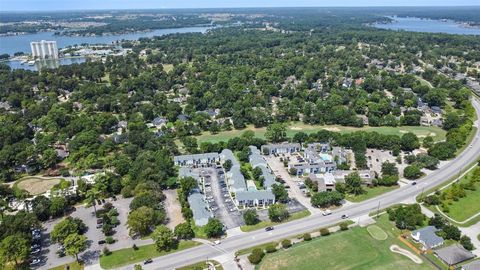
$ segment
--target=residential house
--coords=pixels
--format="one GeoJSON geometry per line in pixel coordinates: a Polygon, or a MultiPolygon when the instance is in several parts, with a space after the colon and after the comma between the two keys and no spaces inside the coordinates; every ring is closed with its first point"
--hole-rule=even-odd
{"type": "Polygon", "coordinates": [[[271,191],[267,190],[257,190],[253,191],[242,191],[236,192],[235,197],[235,202],[237,206],[242,207],[266,207],[275,203],[275,196],[271,191]]]}
{"type": "Polygon", "coordinates": [[[461,266],[461,270],[480,270],[480,260],[475,260],[475,261],[465,264],[461,266]]]}
{"type": "Polygon", "coordinates": [[[456,243],[456,244],[451,245],[434,251],[434,254],[446,264],[449,266],[452,266],[460,263],[474,258],[476,256],[462,246],[460,244],[456,243]]]}
{"type": "Polygon", "coordinates": [[[421,243],[423,245],[422,249],[427,250],[440,246],[444,244],[444,239],[436,234],[436,232],[440,230],[438,229],[433,226],[428,226],[411,232],[411,235],[413,239],[417,242],[421,243]]]}

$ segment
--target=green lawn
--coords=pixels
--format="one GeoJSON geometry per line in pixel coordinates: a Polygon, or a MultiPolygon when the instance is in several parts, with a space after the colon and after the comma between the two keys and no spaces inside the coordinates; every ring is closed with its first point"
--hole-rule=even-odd
{"type": "Polygon", "coordinates": [[[283,223],[302,218],[309,216],[311,214],[308,210],[305,210],[291,214],[289,218],[288,219],[284,221],[279,223],[270,221],[262,221],[254,225],[245,225],[240,228],[243,232],[248,232],[256,230],[270,226],[274,226],[283,223]]]}
{"type": "Polygon", "coordinates": [[[383,229],[376,225],[371,225],[367,227],[367,230],[371,236],[377,240],[385,240],[389,237],[388,236],[383,230],[383,229]]]}
{"type": "Polygon", "coordinates": [[[356,227],[348,231],[335,233],[326,237],[319,237],[311,241],[298,244],[289,249],[280,251],[267,255],[257,269],[300,269],[304,270],[315,269],[339,269],[372,270],[395,269],[410,270],[435,269],[426,260],[421,264],[416,264],[405,256],[391,252],[388,248],[394,244],[399,245],[400,247],[408,249],[403,243],[396,238],[399,232],[393,228],[385,215],[379,219],[378,226],[384,230],[389,237],[383,241],[376,240],[370,236],[365,228],[356,227]]]}
{"type": "Polygon", "coordinates": [[[202,244],[194,241],[181,241],[178,245],[177,249],[171,250],[167,252],[166,251],[158,252],[156,249],[155,244],[152,244],[138,247],[138,250],[133,250],[132,248],[128,248],[114,251],[108,256],[101,255],[100,260],[100,264],[102,268],[106,269],[110,269],[115,268],[133,263],[140,262],[146,259],[150,258],[154,258],[197,246],[202,244]]]}
{"type": "MultiPolygon", "coordinates": [[[[204,269],[208,269],[209,265],[205,262],[201,262],[194,264],[179,268],[176,268],[176,270],[193,270],[204,269]]],[[[223,268],[219,262],[211,260],[208,261],[212,263],[215,265],[215,269],[218,270],[223,270],[223,268]]]]}
{"type": "MultiPolygon", "coordinates": [[[[450,211],[446,214],[457,221],[461,222],[480,212],[480,182],[476,182],[475,186],[477,190],[473,191],[469,190],[465,190],[466,196],[457,200],[459,201],[452,201],[448,206],[450,211]]],[[[473,174],[476,169],[474,169],[471,171],[460,180],[460,183],[469,181],[473,174]]],[[[478,170],[480,167],[477,167],[478,170]]]]}
{"type": "Polygon", "coordinates": [[[48,269],[51,270],[64,270],[66,265],[68,265],[70,270],[82,270],[84,269],[84,265],[82,263],[82,265],[77,262],[75,262],[71,263],[62,265],[52,268],[48,269]]]}
{"type": "MultiPolygon", "coordinates": [[[[412,126],[390,127],[373,127],[367,126],[362,128],[348,127],[336,125],[331,125],[327,126],[323,125],[309,125],[299,122],[291,122],[287,127],[287,136],[292,137],[297,133],[301,131],[308,134],[316,132],[323,129],[345,133],[357,131],[375,131],[382,134],[391,135],[396,135],[400,136],[408,132],[412,132],[420,137],[424,137],[430,134],[437,141],[445,139],[446,132],[440,128],[436,127],[412,126]]],[[[222,131],[216,134],[212,134],[209,132],[203,132],[202,135],[197,136],[198,143],[205,142],[211,142],[213,143],[221,141],[226,141],[240,135],[247,130],[251,130],[255,132],[255,136],[261,138],[265,138],[266,127],[256,128],[252,125],[248,125],[245,129],[241,130],[222,131]]]]}
{"type": "Polygon", "coordinates": [[[365,193],[356,196],[350,195],[346,195],[346,200],[353,202],[359,202],[370,199],[372,198],[391,191],[396,189],[400,186],[392,186],[388,187],[384,186],[378,186],[370,188],[370,187],[365,188],[365,193]]]}

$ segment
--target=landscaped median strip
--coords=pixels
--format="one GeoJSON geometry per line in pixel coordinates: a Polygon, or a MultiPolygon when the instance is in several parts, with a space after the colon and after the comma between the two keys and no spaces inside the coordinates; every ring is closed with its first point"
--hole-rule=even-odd
{"type": "Polygon", "coordinates": [[[110,269],[119,267],[134,263],[141,262],[149,258],[153,258],[162,256],[197,246],[201,245],[201,243],[194,241],[180,241],[177,247],[168,251],[162,251],[160,252],[156,250],[156,244],[151,244],[142,246],[138,246],[135,250],[133,247],[113,251],[109,256],[103,255],[100,258],[100,266],[104,269],[110,269]]]}

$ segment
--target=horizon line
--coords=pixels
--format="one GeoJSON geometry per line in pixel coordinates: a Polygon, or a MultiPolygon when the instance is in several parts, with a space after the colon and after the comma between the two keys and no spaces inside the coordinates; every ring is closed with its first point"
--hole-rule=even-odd
{"type": "Polygon", "coordinates": [[[56,9],[48,10],[24,10],[20,9],[10,10],[0,10],[0,13],[19,12],[60,12],[83,11],[126,11],[130,10],[135,11],[139,11],[146,10],[144,11],[163,10],[189,10],[222,9],[272,9],[279,8],[277,9],[288,8],[406,8],[410,7],[431,8],[466,7],[480,7],[480,3],[479,5],[401,5],[403,6],[393,5],[390,6],[386,5],[380,5],[358,6],[328,6],[330,5],[322,6],[256,6],[248,6],[226,7],[169,7],[141,8],[122,8],[88,9],[62,9],[54,10],[56,9]]]}

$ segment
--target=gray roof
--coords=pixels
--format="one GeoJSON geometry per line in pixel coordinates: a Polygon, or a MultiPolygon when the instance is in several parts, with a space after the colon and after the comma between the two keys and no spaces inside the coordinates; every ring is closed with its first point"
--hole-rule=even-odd
{"type": "Polygon", "coordinates": [[[199,181],[200,178],[198,173],[195,173],[192,169],[185,167],[180,167],[179,170],[179,176],[182,177],[191,177],[199,181]]]}
{"type": "Polygon", "coordinates": [[[480,270],[480,260],[476,260],[476,261],[471,262],[464,265],[462,265],[462,270],[480,270]]]}
{"type": "Polygon", "coordinates": [[[281,143],[277,144],[268,144],[263,146],[266,147],[273,149],[277,149],[294,148],[301,148],[301,145],[298,143],[281,143]]]}
{"type": "Polygon", "coordinates": [[[476,256],[458,244],[454,244],[452,245],[435,251],[435,254],[442,260],[449,265],[454,265],[473,258],[476,256]]]}
{"type": "Polygon", "coordinates": [[[257,200],[274,200],[275,198],[274,194],[269,190],[257,190],[253,191],[244,191],[236,192],[236,200],[238,201],[257,200]]]}
{"type": "Polygon", "coordinates": [[[251,153],[249,157],[249,160],[253,168],[259,167],[262,171],[262,175],[264,178],[264,188],[269,189],[276,181],[275,182],[275,177],[272,173],[270,169],[268,167],[267,163],[256,146],[249,146],[251,153]]]}
{"type": "Polygon", "coordinates": [[[214,159],[219,159],[219,154],[217,153],[206,153],[202,154],[198,154],[186,155],[175,156],[174,158],[174,162],[183,162],[192,160],[209,159],[213,160],[214,159]]]}
{"type": "Polygon", "coordinates": [[[443,244],[444,240],[444,239],[436,234],[436,232],[440,230],[438,229],[433,226],[428,226],[414,231],[412,231],[411,235],[419,235],[419,242],[420,240],[423,244],[424,242],[425,247],[429,249],[437,246],[443,244]]]}
{"type": "Polygon", "coordinates": [[[202,194],[198,193],[199,192],[195,192],[191,194],[190,194],[188,198],[188,201],[193,214],[194,222],[195,220],[195,225],[199,226],[203,226],[207,224],[209,219],[209,218],[213,217],[212,213],[211,212],[207,210],[207,204],[204,202],[202,194]]]}
{"type": "Polygon", "coordinates": [[[231,160],[232,164],[231,170],[227,172],[228,182],[230,185],[232,190],[235,191],[242,191],[247,190],[247,186],[243,175],[240,170],[240,164],[235,157],[232,151],[228,149],[224,149],[220,154],[222,161],[231,160]]]}
{"type": "Polygon", "coordinates": [[[164,124],[165,124],[169,121],[165,118],[157,117],[153,119],[152,123],[157,126],[164,124]]]}

